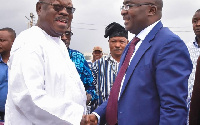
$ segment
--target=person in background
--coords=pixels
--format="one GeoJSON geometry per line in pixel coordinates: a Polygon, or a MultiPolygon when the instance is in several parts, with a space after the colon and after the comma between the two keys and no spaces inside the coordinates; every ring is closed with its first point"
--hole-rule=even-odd
{"type": "Polygon", "coordinates": [[[7,63],[9,59],[10,55],[10,51],[13,43],[15,39],[16,35],[15,31],[11,28],[7,28],[9,27],[0,29],[0,122],[4,122],[5,109],[5,105],[7,97],[8,89],[8,68],[7,63]]]}
{"type": "Polygon", "coordinates": [[[85,58],[82,53],[76,50],[74,50],[70,48],[69,47],[71,39],[71,36],[74,34],[71,32],[71,28],[68,28],[65,32],[61,37],[62,41],[64,42],[68,50],[69,56],[72,61],[72,63],[73,61],[79,74],[82,82],[83,82],[85,89],[87,93],[87,103],[85,104],[90,105],[91,105],[95,103],[97,101],[98,97],[95,90],[95,86],[93,84],[93,78],[92,73],[89,66],[88,65],[87,60],[86,62],[85,58]]]}
{"type": "Polygon", "coordinates": [[[93,55],[92,63],[99,59],[103,56],[103,52],[101,47],[97,46],[96,45],[93,49],[92,55],[93,55]]]}
{"type": "MultiPolygon", "coordinates": [[[[110,89],[112,88],[113,84],[114,81],[118,71],[118,67],[122,53],[124,50],[124,49],[128,43],[128,31],[126,31],[124,27],[123,27],[119,24],[115,22],[113,22],[106,27],[104,36],[105,38],[109,37],[108,42],[109,42],[110,54],[107,56],[101,58],[93,63],[91,69],[95,78],[94,83],[96,85],[96,89],[99,97],[96,107],[103,103],[103,102],[107,100],[110,93],[110,89]]],[[[94,48],[95,50],[98,48],[94,48]]]]}
{"type": "Polygon", "coordinates": [[[110,125],[118,124],[119,125],[185,125],[187,116],[187,104],[186,100],[188,95],[188,79],[192,69],[192,65],[187,47],[181,39],[166,27],[164,27],[161,21],[163,4],[163,0],[124,0],[121,9],[121,14],[123,18],[126,30],[127,30],[136,35],[133,39],[126,47],[121,57],[118,74],[112,87],[108,100],[101,105],[90,115],[83,116],[81,123],[89,124],[90,123],[97,124],[98,120],[102,124],[106,123],[110,125]]]}
{"type": "MultiPolygon", "coordinates": [[[[200,55],[200,9],[198,9],[193,16],[192,20],[193,30],[195,34],[196,37],[195,38],[192,42],[189,42],[186,44],[188,48],[190,55],[190,57],[192,61],[193,66],[192,73],[191,73],[189,78],[188,81],[188,92],[187,105],[189,109],[192,95],[193,88],[195,77],[196,67],[197,63],[197,59],[200,55]]],[[[190,108],[188,111],[188,115],[189,117],[189,112],[190,108]]],[[[187,121],[188,123],[186,124],[189,124],[189,119],[187,121]]]]}
{"type": "Polygon", "coordinates": [[[92,56],[92,60],[88,60],[87,62],[90,68],[91,68],[93,62],[94,62],[99,59],[103,56],[103,51],[101,47],[97,46],[96,45],[93,49],[92,56]]]}
{"type": "Polygon", "coordinates": [[[76,125],[80,124],[83,115],[86,114],[86,94],[85,89],[74,64],[69,57],[67,49],[61,39],[61,35],[64,34],[66,29],[71,26],[71,23],[75,9],[71,0],[39,0],[36,4],[36,8],[38,19],[36,26],[34,26],[20,33],[16,38],[11,50],[8,66],[8,94],[5,109],[5,125],[76,125]]]}
{"type": "Polygon", "coordinates": [[[191,100],[190,108],[189,117],[189,125],[200,125],[200,55],[197,61],[196,71],[195,75],[195,79],[193,89],[191,100]]]}

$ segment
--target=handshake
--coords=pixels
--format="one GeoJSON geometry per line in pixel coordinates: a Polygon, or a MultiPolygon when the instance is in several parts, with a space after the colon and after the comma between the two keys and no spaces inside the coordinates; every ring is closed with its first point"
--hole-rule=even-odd
{"type": "Polygon", "coordinates": [[[87,115],[83,115],[82,117],[82,121],[81,119],[80,125],[97,125],[98,121],[98,118],[95,116],[97,115],[91,114],[87,115]]]}

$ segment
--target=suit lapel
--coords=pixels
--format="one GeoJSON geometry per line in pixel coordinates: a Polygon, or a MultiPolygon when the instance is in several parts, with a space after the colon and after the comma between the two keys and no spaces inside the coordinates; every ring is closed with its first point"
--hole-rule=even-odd
{"type": "MultiPolygon", "coordinates": [[[[136,67],[140,60],[147,50],[151,47],[151,43],[150,43],[154,38],[155,36],[162,27],[163,26],[161,22],[159,22],[150,32],[142,42],[140,46],[134,56],[126,72],[125,80],[124,80],[120,95],[121,98],[121,94],[122,95],[127,84],[131,76],[131,75],[134,71],[136,67]]],[[[122,59],[120,61],[121,64],[121,61],[123,61],[125,57],[125,53],[126,55],[128,48],[127,50],[128,46],[127,46],[123,56],[122,55],[122,59]]],[[[120,64],[119,68],[122,66],[120,64]]]]}

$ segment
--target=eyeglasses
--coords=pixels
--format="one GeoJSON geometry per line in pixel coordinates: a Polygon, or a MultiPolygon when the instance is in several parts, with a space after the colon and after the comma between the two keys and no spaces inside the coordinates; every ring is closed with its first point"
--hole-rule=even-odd
{"type": "Polygon", "coordinates": [[[72,36],[74,34],[70,31],[67,31],[63,34],[72,36]]]}
{"type": "Polygon", "coordinates": [[[73,14],[75,12],[75,8],[71,7],[66,7],[62,5],[58,4],[54,4],[41,1],[40,2],[40,3],[49,5],[53,6],[53,9],[58,12],[64,9],[64,7],[69,14],[73,14]]]}
{"type": "Polygon", "coordinates": [[[142,3],[140,4],[128,4],[121,6],[120,10],[123,11],[121,10],[126,10],[126,11],[130,9],[130,8],[135,6],[138,7],[144,5],[155,5],[151,3],[142,3]]]}

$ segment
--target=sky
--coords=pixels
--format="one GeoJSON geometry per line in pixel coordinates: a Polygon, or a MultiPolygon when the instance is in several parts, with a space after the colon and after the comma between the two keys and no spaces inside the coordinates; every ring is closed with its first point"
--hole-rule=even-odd
{"type": "MultiPolygon", "coordinates": [[[[123,0],[72,0],[73,4],[76,9],[72,23],[72,31],[74,35],[72,36],[70,48],[78,50],[83,53],[91,53],[94,46],[99,46],[103,48],[103,53],[109,53],[108,38],[104,38],[105,29],[107,25],[113,22],[116,22],[124,26],[124,22],[122,18],[120,10],[120,6],[122,6],[123,0]]],[[[192,29],[192,17],[197,9],[200,9],[200,0],[163,0],[164,5],[163,10],[162,23],[163,21],[164,26],[169,27],[174,33],[178,35],[183,39],[185,43],[193,41],[195,36],[192,29]]],[[[34,13],[34,25],[37,21],[37,14],[35,10],[35,5],[38,0],[7,0],[6,1],[1,0],[0,9],[1,7],[0,16],[1,14],[0,21],[0,28],[9,27],[13,28],[16,31],[17,35],[22,31],[29,28],[30,13],[34,13]]],[[[129,40],[133,39],[134,34],[129,34],[129,40]]]]}

